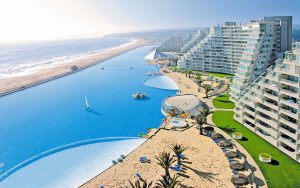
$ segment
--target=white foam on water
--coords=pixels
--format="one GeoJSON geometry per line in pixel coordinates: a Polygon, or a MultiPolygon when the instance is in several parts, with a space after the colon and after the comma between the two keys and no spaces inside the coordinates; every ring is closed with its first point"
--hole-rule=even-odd
{"type": "Polygon", "coordinates": [[[26,188],[40,187],[47,188],[69,188],[78,187],[92,178],[112,165],[112,160],[117,160],[121,154],[126,155],[142,144],[146,140],[141,138],[142,139],[133,139],[117,141],[103,142],[85,145],[61,151],[40,159],[20,169],[6,178],[0,183],[0,187],[11,188],[19,187],[26,188]]]}
{"type": "Polygon", "coordinates": [[[173,80],[166,76],[159,76],[152,78],[148,79],[144,82],[145,84],[146,85],[152,87],[161,89],[174,90],[179,90],[179,88],[175,82],[173,80]]]}
{"type": "Polygon", "coordinates": [[[0,64],[0,79],[12,77],[16,77],[28,75],[32,74],[40,70],[48,68],[54,67],[61,64],[74,63],[72,62],[88,58],[98,53],[106,53],[110,50],[122,48],[135,44],[138,41],[135,39],[131,39],[129,42],[116,46],[91,52],[78,54],[77,55],[63,56],[53,58],[45,60],[34,62],[27,62],[19,64],[0,64]]]}

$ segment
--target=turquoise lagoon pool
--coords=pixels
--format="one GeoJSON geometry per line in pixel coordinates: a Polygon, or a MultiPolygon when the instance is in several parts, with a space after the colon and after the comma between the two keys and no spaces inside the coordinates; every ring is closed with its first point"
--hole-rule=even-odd
{"type": "MultiPolygon", "coordinates": [[[[112,59],[80,72],[28,89],[6,96],[0,98],[0,162],[4,164],[0,169],[0,181],[4,179],[9,175],[28,164],[21,163],[32,158],[29,164],[46,156],[42,153],[52,154],[58,152],[62,152],[67,148],[58,149],[62,146],[67,145],[71,147],[79,145],[71,143],[86,143],[83,141],[94,139],[101,143],[103,148],[110,143],[116,140],[120,142],[132,139],[126,137],[135,137],[142,132],[146,132],[148,128],[160,126],[163,116],[160,110],[162,100],[168,96],[175,94],[175,91],[152,88],[145,85],[143,81],[147,79],[146,73],[149,69],[143,58],[149,51],[152,47],[142,47],[112,59]],[[145,92],[149,97],[145,100],[135,100],[130,96],[134,92],[145,92]],[[91,110],[87,112],[84,108],[84,96],[87,96],[91,110]],[[118,137],[112,141],[110,137],[118,137]]],[[[175,85],[171,81],[170,85],[175,85]]]]}

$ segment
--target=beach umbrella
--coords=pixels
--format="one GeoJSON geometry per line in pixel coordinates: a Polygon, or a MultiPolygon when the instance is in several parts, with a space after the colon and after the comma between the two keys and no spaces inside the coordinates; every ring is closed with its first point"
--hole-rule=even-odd
{"type": "Polygon", "coordinates": [[[214,130],[214,128],[210,126],[206,126],[208,127],[203,127],[203,131],[206,132],[213,132],[214,130]]]}
{"type": "Polygon", "coordinates": [[[221,147],[231,147],[232,145],[232,143],[228,140],[224,141],[221,141],[218,145],[221,147]]]}
{"type": "Polygon", "coordinates": [[[221,139],[225,137],[221,134],[217,133],[214,134],[210,137],[213,139],[221,139]]]}
{"type": "Polygon", "coordinates": [[[225,156],[229,158],[234,158],[239,156],[239,153],[237,152],[232,151],[225,153],[225,156]]]}
{"type": "Polygon", "coordinates": [[[231,182],[235,185],[241,186],[243,185],[247,185],[249,183],[248,179],[245,175],[241,174],[236,174],[238,175],[233,175],[231,178],[231,182]]]}
{"type": "Polygon", "coordinates": [[[230,168],[234,170],[238,170],[241,171],[245,169],[245,164],[236,162],[235,163],[231,163],[230,166],[230,168]]]}

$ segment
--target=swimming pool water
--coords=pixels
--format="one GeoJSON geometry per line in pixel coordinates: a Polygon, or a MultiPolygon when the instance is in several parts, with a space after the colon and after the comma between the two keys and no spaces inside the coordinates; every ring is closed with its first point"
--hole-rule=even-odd
{"type": "Polygon", "coordinates": [[[160,111],[161,101],[168,96],[173,95],[175,91],[157,89],[146,86],[143,82],[147,77],[146,73],[150,67],[144,61],[143,57],[148,53],[151,47],[142,47],[92,67],[69,76],[65,77],[28,89],[6,96],[0,98],[0,161],[4,164],[0,169],[0,174],[4,173],[18,164],[41,153],[67,144],[96,138],[137,136],[139,133],[146,132],[147,128],[155,127],[159,126],[163,117],[160,111]],[[144,92],[148,96],[147,100],[135,100],[130,96],[134,92],[144,92]],[[84,96],[87,96],[91,110],[88,111],[84,109],[84,96]],[[133,67],[132,71],[129,67],[133,67]]]}

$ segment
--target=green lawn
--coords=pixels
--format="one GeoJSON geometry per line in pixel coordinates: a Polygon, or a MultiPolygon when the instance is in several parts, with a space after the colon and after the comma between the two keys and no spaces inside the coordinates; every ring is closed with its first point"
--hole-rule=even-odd
{"type": "Polygon", "coordinates": [[[229,109],[233,109],[235,106],[233,102],[229,100],[229,96],[230,97],[228,94],[225,94],[221,95],[217,97],[214,100],[213,98],[213,103],[214,107],[218,108],[229,109]]]}
{"type": "Polygon", "coordinates": [[[220,78],[224,78],[230,76],[234,76],[231,74],[219,73],[209,72],[208,74],[212,76],[219,77],[220,78]]]}
{"type": "Polygon", "coordinates": [[[229,133],[233,131],[237,131],[243,134],[244,139],[238,141],[250,154],[254,159],[259,166],[265,177],[270,188],[293,188],[300,187],[300,164],[295,161],[276,148],[248,129],[233,119],[234,112],[228,111],[215,111],[213,114],[213,122],[219,127],[225,131],[229,133]],[[259,153],[266,153],[270,154],[275,161],[270,164],[263,163],[259,161],[259,153]]]}

